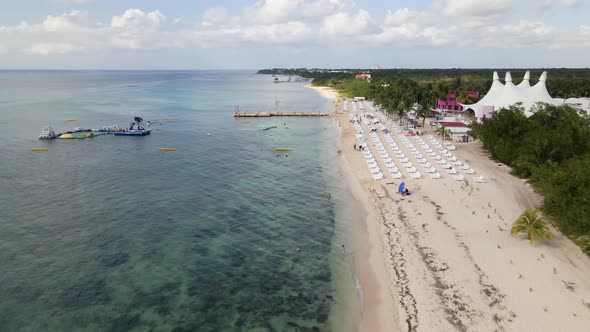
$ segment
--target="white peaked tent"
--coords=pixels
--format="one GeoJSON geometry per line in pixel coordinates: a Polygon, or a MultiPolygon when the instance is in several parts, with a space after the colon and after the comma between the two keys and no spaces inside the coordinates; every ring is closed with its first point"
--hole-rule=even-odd
{"type": "Polygon", "coordinates": [[[512,83],[512,78],[510,72],[506,72],[505,80],[505,84],[501,84],[497,72],[493,72],[493,82],[489,91],[481,100],[474,104],[463,104],[463,110],[472,109],[479,122],[484,116],[488,116],[492,111],[511,106],[517,103],[521,103],[521,105],[524,109],[527,116],[531,115],[533,111],[533,107],[538,103],[545,103],[555,105],[559,104],[549,95],[546,86],[547,72],[543,72],[537,84],[530,86],[530,73],[527,71],[522,82],[517,86],[512,83]]]}

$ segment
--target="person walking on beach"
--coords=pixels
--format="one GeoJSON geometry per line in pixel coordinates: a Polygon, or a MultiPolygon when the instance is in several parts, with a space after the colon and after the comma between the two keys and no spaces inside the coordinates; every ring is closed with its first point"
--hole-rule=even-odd
{"type": "Polygon", "coordinates": [[[342,256],[346,256],[346,251],[344,243],[342,246],[342,256]]]}
{"type": "Polygon", "coordinates": [[[353,149],[356,150],[356,142],[353,146],[353,149]]]}

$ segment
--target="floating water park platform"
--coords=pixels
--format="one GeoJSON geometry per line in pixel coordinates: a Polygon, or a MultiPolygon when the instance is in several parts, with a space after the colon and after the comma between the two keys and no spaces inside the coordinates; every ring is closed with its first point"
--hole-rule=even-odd
{"type": "MultiPolygon", "coordinates": [[[[140,117],[135,117],[133,122],[131,122],[128,128],[120,128],[117,124],[110,127],[104,127],[100,129],[95,129],[75,128],[69,131],[57,133],[49,126],[45,126],[42,130],[38,138],[42,140],[63,139],[81,139],[92,138],[98,136],[111,134],[117,136],[144,136],[151,133],[151,129],[144,126],[140,117]]],[[[148,126],[150,123],[148,120],[148,126]]]]}
{"type": "Polygon", "coordinates": [[[333,113],[321,112],[234,112],[234,117],[261,117],[284,116],[298,116],[302,117],[313,116],[320,117],[329,116],[333,113]]]}

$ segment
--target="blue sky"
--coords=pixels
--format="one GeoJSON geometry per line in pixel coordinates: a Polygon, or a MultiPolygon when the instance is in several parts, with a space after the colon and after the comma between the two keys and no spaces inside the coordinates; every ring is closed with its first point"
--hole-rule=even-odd
{"type": "Polygon", "coordinates": [[[462,67],[590,67],[590,0],[429,0],[407,1],[343,0],[167,0],[118,1],[106,0],[0,0],[0,69],[251,69],[271,67],[405,67],[409,68],[462,67]]]}

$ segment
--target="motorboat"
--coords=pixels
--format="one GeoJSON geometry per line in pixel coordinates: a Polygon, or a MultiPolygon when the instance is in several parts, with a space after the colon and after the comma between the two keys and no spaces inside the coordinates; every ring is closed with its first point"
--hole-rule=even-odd
{"type": "Polygon", "coordinates": [[[44,126],[39,136],[39,139],[44,140],[48,140],[55,139],[59,137],[59,135],[55,133],[53,129],[49,126],[44,126]]]}
{"type": "Polygon", "coordinates": [[[151,129],[146,128],[142,123],[142,119],[138,117],[135,117],[134,121],[130,123],[130,124],[129,128],[123,131],[114,132],[112,133],[116,136],[143,136],[147,135],[151,133],[151,129]]]}

